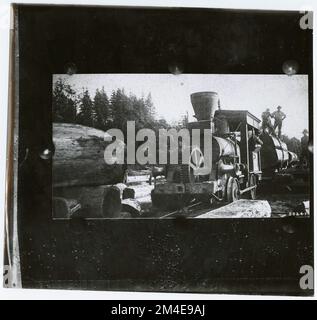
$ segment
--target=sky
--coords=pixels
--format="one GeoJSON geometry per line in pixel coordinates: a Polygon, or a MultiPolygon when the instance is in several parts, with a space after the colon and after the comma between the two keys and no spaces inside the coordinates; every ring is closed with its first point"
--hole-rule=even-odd
{"type": "Polygon", "coordinates": [[[188,112],[190,122],[194,121],[192,108],[189,94],[200,91],[213,91],[218,93],[222,109],[230,110],[247,110],[261,119],[261,114],[267,107],[273,112],[278,105],[282,106],[282,110],[287,116],[283,123],[282,133],[292,137],[301,138],[303,129],[308,128],[308,75],[246,75],[212,74],[182,74],[178,75],[168,74],[75,74],[73,75],[53,75],[53,83],[59,78],[65,79],[79,94],[83,88],[87,88],[93,98],[96,89],[103,87],[109,96],[114,89],[123,88],[127,94],[132,93],[139,97],[151,93],[153,102],[156,109],[158,118],[162,117],[169,121],[177,121],[188,112]]]}

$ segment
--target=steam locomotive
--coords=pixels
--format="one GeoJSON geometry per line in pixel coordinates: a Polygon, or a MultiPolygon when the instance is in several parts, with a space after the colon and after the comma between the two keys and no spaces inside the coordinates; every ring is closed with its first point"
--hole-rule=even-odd
{"type": "Polygon", "coordinates": [[[188,123],[188,130],[193,134],[193,129],[200,130],[201,140],[205,134],[205,130],[210,131],[211,148],[204,150],[204,146],[198,147],[191,141],[188,163],[166,165],[166,180],[162,183],[157,183],[151,193],[152,203],[154,207],[174,209],[187,205],[194,199],[207,203],[220,202],[232,202],[238,200],[242,194],[248,195],[250,199],[255,199],[257,186],[262,179],[270,179],[277,173],[287,168],[298,160],[297,154],[287,151],[287,146],[277,137],[260,130],[260,120],[248,111],[242,110],[225,110],[218,108],[219,98],[217,92],[199,92],[191,94],[191,101],[197,121],[188,123]],[[209,171],[200,170],[199,164],[203,162],[207,151],[211,160],[209,171]]]}

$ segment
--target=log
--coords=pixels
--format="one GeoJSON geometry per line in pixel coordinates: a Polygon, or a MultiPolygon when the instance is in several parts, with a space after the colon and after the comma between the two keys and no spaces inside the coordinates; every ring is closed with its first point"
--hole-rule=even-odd
{"type": "Polygon", "coordinates": [[[144,182],[151,182],[151,175],[149,174],[145,175],[131,175],[126,176],[126,180],[125,180],[127,184],[136,184],[144,182]]]}
{"type": "MultiPolygon", "coordinates": [[[[53,189],[53,197],[58,198],[75,199],[81,205],[81,209],[79,215],[84,218],[100,218],[105,217],[109,218],[118,213],[121,209],[120,190],[116,187],[109,185],[104,185],[102,186],[80,186],[58,187],[53,189]],[[110,194],[107,193],[111,190],[110,194]],[[118,199],[119,197],[120,203],[119,203],[118,199]]],[[[53,217],[58,218],[67,218],[63,212],[66,212],[63,210],[58,210],[53,210],[53,217]]]]}
{"type": "Polygon", "coordinates": [[[81,205],[77,200],[73,199],[69,199],[62,197],[53,197],[53,217],[56,218],[70,218],[74,215],[81,209],[81,205]]]}
{"type": "Polygon", "coordinates": [[[120,197],[122,200],[124,190],[128,187],[123,183],[118,183],[114,185],[120,190],[120,197]]]}
{"type": "Polygon", "coordinates": [[[134,199],[135,197],[135,193],[134,189],[131,188],[126,186],[124,183],[117,183],[115,186],[119,188],[120,192],[120,195],[121,199],[134,199]]]}
{"type": "Polygon", "coordinates": [[[211,211],[201,215],[194,217],[197,218],[264,218],[271,217],[271,213],[272,211],[270,205],[268,201],[262,200],[251,200],[241,199],[217,209],[211,211]]]}
{"type": "Polygon", "coordinates": [[[141,214],[141,208],[140,204],[137,200],[133,199],[126,199],[122,201],[122,208],[123,212],[127,212],[131,214],[131,217],[139,217],[141,214]]]}
{"type": "Polygon", "coordinates": [[[121,210],[121,201],[120,190],[119,188],[115,186],[111,186],[107,191],[104,196],[102,207],[102,216],[105,218],[114,218],[119,217],[121,210]]]}
{"type": "MultiPolygon", "coordinates": [[[[65,123],[53,123],[53,139],[55,147],[55,152],[53,158],[53,187],[74,186],[86,186],[114,184],[122,181],[124,174],[123,166],[119,164],[110,165],[105,162],[104,157],[104,152],[106,148],[111,142],[104,141],[105,136],[110,136],[103,131],[81,125],[65,123]]],[[[124,143],[122,142],[121,147],[124,148],[124,143]]]]}
{"type": "Polygon", "coordinates": [[[150,195],[152,190],[154,189],[154,185],[150,185],[145,183],[137,185],[132,185],[128,187],[132,189],[133,189],[135,194],[135,198],[137,199],[149,196],[150,195]]]}
{"type": "Polygon", "coordinates": [[[135,199],[135,190],[132,188],[128,187],[124,189],[123,192],[122,199],[135,199]]]}

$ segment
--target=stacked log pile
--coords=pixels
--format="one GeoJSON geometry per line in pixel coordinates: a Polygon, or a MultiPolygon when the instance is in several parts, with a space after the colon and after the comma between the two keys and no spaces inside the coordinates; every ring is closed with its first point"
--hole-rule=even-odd
{"type": "MultiPolygon", "coordinates": [[[[61,123],[53,123],[53,138],[55,149],[53,160],[52,181],[53,179],[53,217],[58,218],[67,218],[79,215],[86,217],[103,217],[107,216],[111,217],[121,211],[121,190],[113,185],[122,181],[124,176],[124,169],[122,165],[114,164],[111,165],[107,164],[104,158],[104,152],[107,146],[110,142],[105,140],[106,133],[100,130],[75,124],[61,123]]],[[[122,141],[122,149],[125,145],[122,141]]]]}
{"type": "MultiPolygon", "coordinates": [[[[107,164],[104,158],[104,153],[105,149],[110,142],[104,140],[106,133],[100,130],[75,124],[59,123],[53,123],[53,137],[55,148],[53,160],[53,218],[72,218],[77,216],[87,218],[127,218],[140,216],[142,210],[142,206],[147,205],[151,202],[150,193],[153,188],[151,171],[147,170],[133,170],[125,171],[122,165],[113,164],[111,165],[107,164]],[[126,184],[122,183],[124,180],[126,184]]],[[[121,148],[125,147],[123,141],[121,148]]]]}

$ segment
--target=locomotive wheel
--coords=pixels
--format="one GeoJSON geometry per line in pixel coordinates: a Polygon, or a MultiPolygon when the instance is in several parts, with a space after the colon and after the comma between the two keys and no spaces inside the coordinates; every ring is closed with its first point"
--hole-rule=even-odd
{"type": "Polygon", "coordinates": [[[227,184],[227,201],[230,203],[235,201],[239,199],[239,184],[236,178],[230,177],[227,184]]]}
{"type": "MultiPolygon", "coordinates": [[[[250,187],[256,185],[257,185],[256,178],[257,177],[253,174],[251,174],[250,177],[249,181],[249,185],[250,187]]],[[[250,199],[255,200],[256,198],[256,188],[255,188],[251,190],[250,193],[250,199]]]]}

